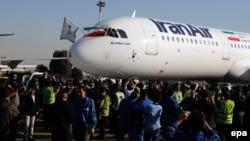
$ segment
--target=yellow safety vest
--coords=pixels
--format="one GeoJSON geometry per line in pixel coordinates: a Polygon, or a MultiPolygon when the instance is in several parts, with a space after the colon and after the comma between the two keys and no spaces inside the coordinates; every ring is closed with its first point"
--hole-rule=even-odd
{"type": "Polygon", "coordinates": [[[44,105],[50,105],[54,103],[55,103],[55,95],[53,87],[44,87],[42,91],[43,97],[42,96],[42,101],[44,105]]]}
{"type": "Polygon", "coordinates": [[[230,100],[222,100],[221,102],[220,100],[219,106],[218,113],[217,111],[216,119],[217,123],[222,124],[232,124],[233,118],[233,110],[235,105],[234,101],[230,100]]]}
{"type": "Polygon", "coordinates": [[[120,101],[121,103],[122,99],[126,98],[124,96],[124,93],[122,92],[118,92],[116,93],[117,99],[117,104],[115,108],[117,111],[120,105],[120,101]]]}

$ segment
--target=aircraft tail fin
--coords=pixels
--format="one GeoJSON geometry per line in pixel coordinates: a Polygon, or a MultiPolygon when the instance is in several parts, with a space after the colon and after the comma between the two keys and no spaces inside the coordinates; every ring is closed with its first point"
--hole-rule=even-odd
{"type": "Polygon", "coordinates": [[[131,17],[133,17],[134,18],[136,14],[136,10],[133,11],[135,12],[133,12],[131,17]]]}

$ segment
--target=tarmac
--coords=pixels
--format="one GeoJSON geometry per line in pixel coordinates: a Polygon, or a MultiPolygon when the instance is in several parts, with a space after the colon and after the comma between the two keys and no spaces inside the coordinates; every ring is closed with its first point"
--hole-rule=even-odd
{"type": "MultiPolygon", "coordinates": [[[[36,122],[34,128],[34,133],[33,137],[35,141],[51,141],[51,133],[50,131],[46,131],[42,125],[43,121],[42,119],[36,119],[36,122]]],[[[18,129],[17,127],[18,135],[16,141],[23,141],[24,127],[24,121],[21,120],[18,124],[18,129]]],[[[106,128],[105,141],[114,141],[116,140],[115,138],[115,134],[112,134],[108,132],[108,128],[107,130],[106,128]]],[[[91,141],[104,141],[104,140],[103,140],[94,139],[97,138],[98,134],[98,128],[97,128],[95,133],[92,140],[91,138],[91,141]]],[[[128,137],[126,134],[124,141],[129,141],[128,137]]]]}

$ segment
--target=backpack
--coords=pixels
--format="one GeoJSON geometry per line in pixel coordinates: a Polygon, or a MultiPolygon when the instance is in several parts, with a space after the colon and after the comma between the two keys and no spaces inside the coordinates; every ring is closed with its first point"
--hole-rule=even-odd
{"type": "Polygon", "coordinates": [[[0,107],[0,136],[7,136],[9,134],[10,128],[10,114],[7,108],[0,107]]]}

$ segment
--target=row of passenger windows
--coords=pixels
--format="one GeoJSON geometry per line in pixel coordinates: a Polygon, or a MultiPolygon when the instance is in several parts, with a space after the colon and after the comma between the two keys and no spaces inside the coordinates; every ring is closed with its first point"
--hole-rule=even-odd
{"type": "Polygon", "coordinates": [[[218,42],[217,41],[201,40],[196,39],[182,38],[176,37],[162,36],[162,40],[165,41],[169,41],[181,43],[187,43],[196,44],[214,46],[218,46],[218,42]]]}
{"type": "Polygon", "coordinates": [[[245,45],[241,44],[233,44],[232,42],[231,47],[232,48],[245,49],[250,49],[250,45],[246,45],[245,43],[245,45]]]}
{"type": "MultiPolygon", "coordinates": [[[[162,40],[165,41],[169,41],[181,43],[187,43],[196,44],[212,46],[219,46],[218,42],[216,41],[205,40],[197,39],[184,38],[176,37],[162,36],[162,40]]],[[[240,49],[249,49],[250,51],[250,44],[246,45],[248,44],[242,44],[234,43],[229,44],[231,45],[231,48],[240,49]]]]}

